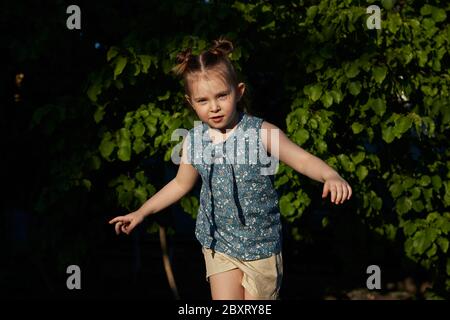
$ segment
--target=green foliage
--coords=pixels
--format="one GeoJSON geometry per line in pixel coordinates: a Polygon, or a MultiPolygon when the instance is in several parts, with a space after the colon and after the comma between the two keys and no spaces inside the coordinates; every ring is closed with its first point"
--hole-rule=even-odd
{"type": "MultiPolygon", "coordinates": [[[[273,28],[274,38],[296,39],[301,50],[290,56],[279,52],[288,67],[285,86],[291,91],[291,110],[286,118],[287,132],[291,139],[310,152],[323,158],[340,172],[353,185],[355,210],[371,229],[391,240],[400,240],[401,230],[405,237],[405,254],[434,272],[437,280],[442,274],[449,275],[442,267],[448,260],[448,222],[450,163],[448,159],[448,137],[450,125],[450,99],[449,95],[450,75],[448,68],[450,57],[450,29],[447,18],[450,7],[438,2],[430,2],[424,5],[403,2],[397,5],[395,1],[382,1],[382,30],[368,30],[365,26],[367,16],[359,2],[329,0],[310,6],[303,3],[295,8],[286,6],[273,11],[275,26],[297,20],[296,25],[288,30],[273,28]],[[417,232],[405,232],[412,225],[416,226],[417,232]],[[413,150],[418,150],[418,156],[413,156],[413,150]]],[[[289,222],[299,218],[310,203],[289,170],[282,170],[277,177],[277,187],[283,186],[283,194],[280,201],[281,212],[289,222]]],[[[239,7],[242,14],[255,16],[261,2],[239,7]]],[[[271,44],[275,48],[279,47],[275,39],[271,44]]],[[[258,25],[257,20],[251,20],[252,24],[258,25]]],[[[446,290],[450,289],[446,280],[446,290]]]]}

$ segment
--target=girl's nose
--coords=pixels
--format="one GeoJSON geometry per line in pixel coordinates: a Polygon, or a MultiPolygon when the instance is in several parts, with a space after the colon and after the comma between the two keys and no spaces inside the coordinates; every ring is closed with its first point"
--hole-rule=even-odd
{"type": "Polygon", "coordinates": [[[211,104],[211,108],[210,106],[211,111],[215,111],[220,110],[220,108],[219,104],[215,101],[214,100],[211,104]]]}

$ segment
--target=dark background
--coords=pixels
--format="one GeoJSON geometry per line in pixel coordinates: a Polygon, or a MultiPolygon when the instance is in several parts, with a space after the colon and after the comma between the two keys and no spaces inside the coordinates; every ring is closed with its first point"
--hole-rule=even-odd
{"type": "MultiPolygon", "coordinates": [[[[99,144],[98,127],[93,120],[93,109],[86,95],[90,75],[105,63],[105,56],[110,46],[121,44],[133,34],[137,42],[142,37],[167,38],[180,32],[198,34],[214,40],[218,34],[217,30],[208,31],[208,23],[214,20],[221,22],[223,31],[229,24],[238,23],[213,11],[209,17],[200,8],[206,3],[194,0],[184,13],[176,14],[176,8],[183,11],[184,1],[77,1],[82,13],[82,31],[65,28],[67,1],[50,1],[10,1],[1,5],[2,40],[1,107],[0,113],[2,170],[1,233],[0,296],[8,298],[100,298],[173,299],[164,270],[158,234],[147,232],[155,221],[172,231],[168,235],[169,251],[176,282],[182,299],[209,299],[209,287],[204,278],[205,270],[200,247],[194,236],[194,220],[177,204],[148,219],[129,236],[116,236],[107,221],[116,215],[127,213],[117,203],[113,189],[108,186],[108,181],[126,166],[132,167],[134,163],[109,163],[100,171],[91,173],[92,186],[88,193],[83,187],[70,185],[67,180],[78,174],[70,171],[84,166],[83,154],[97,150],[99,144]],[[81,269],[82,289],[70,291],[66,286],[68,265],[78,265],[81,269]],[[14,78],[21,73],[25,76],[19,86],[14,78]],[[192,21],[200,22],[194,27],[192,21]]],[[[303,227],[309,230],[309,241],[295,241],[290,234],[292,226],[284,221],[284,278],[281,299],[350,299],[349,292],[361,290],[360,298],[367,298],[366,283],[366,267],[372,264],[381,265],[384,290],[373,294],[372,298],[381,297],[391,291],[408,293],[408,282],[417,287],[410,290],[419,296],[420,286],[430,277],[423,269],[403,257],[401,245],[390,243],[372,234],[352,214],[351,207],[332,208],[320,198],[321,186],[313,185],[315,195],[302,220],[303,227]],[[334,221],[339,228],[323,229],[320,222],[325,215],[339,217],[334,221]]],[[[255,59],[249,70],[261,70],[247,75],[254,112],[285,130],[285,116],[289,112],[287,96],[283,95],[281,59],[274,55],[271,65],[255,59]]],[[[158,190],[176,174],[176,166],[164,162],[159,154],[139,164],[147,171],[152,172],[152,181],[158,190]]],[[[258,38],[255,30],[248,29],[246,41],[258,38]]],[[[224,2],[229,8],[233,2],[224,2]]]]}

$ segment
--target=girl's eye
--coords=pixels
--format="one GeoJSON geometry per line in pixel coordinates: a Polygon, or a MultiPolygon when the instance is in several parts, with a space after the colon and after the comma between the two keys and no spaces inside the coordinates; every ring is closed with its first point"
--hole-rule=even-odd
{"type": "Polygon", "coordinates": [[[228,96],[225,94],[222,95],[218,97],[223,100],[224,99],[228,96]]]}

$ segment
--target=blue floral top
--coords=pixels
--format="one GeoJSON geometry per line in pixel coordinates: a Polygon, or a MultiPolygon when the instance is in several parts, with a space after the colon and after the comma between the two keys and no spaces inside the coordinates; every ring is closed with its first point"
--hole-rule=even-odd
{"type": "Polygon", "coordinates": [[[202,186],[200,194],[200,204],[196,224],[195,235],[202,245],[215,251],[224,253],[242,260],[254,260],[268,257],[281,251],[281,228],[278,196],[273,184],[273,174],[277,171],[267,174],[275,159],[267,154],[260,138],[260,130],[263,119],[240,112],[238,124],[227,139],[219,143],[213,143],[209,134],[209,125],[203,122],[189,130],[188,137],[187,151],[188,159],[201,176],[202,180],[202,186]]]}

